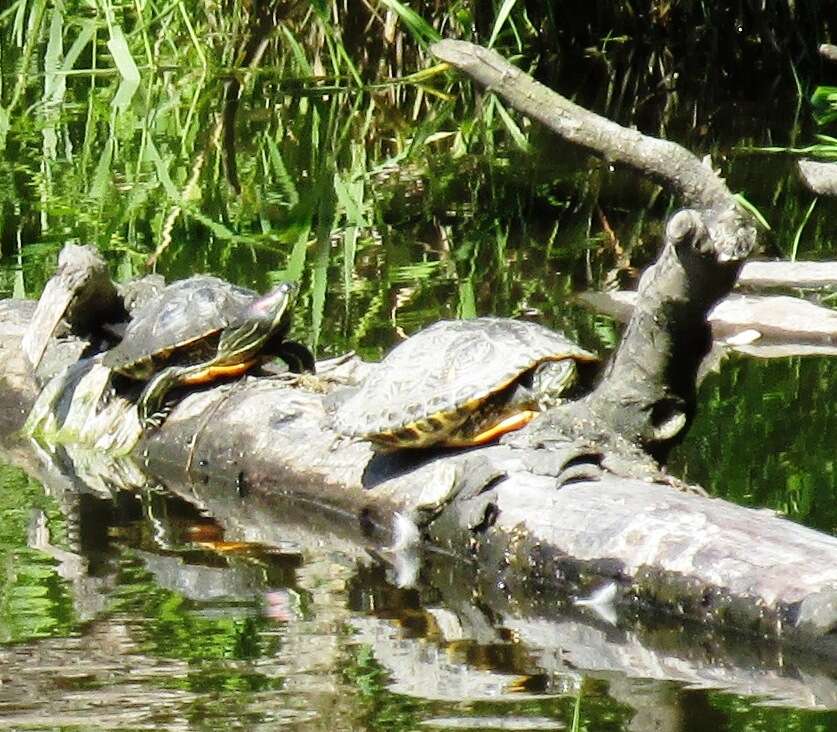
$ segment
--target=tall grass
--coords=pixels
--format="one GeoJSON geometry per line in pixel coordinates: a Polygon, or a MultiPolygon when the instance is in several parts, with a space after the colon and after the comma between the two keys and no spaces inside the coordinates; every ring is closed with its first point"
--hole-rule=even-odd
{"type": "MultiPolygon", "coordinates": [[[[0,12],[0,147],[3,151],[0,226],[3,254],[25,262],[26,282],[20,266],[3,268],[3,290],[36,293],[66,239],[96,242],[122,279],[157,268],[174,277],[206,269],[262,289],[281,276],[304,280],[301,327],[315,343],[324,338],[333,349],[381,342],[441,316],[538,311],[565,328],[565,296],[582,281],[624,281],[652,255],[660,218],[673,202],[564,148],[501,104],[437,66],[426,45],[442,35],[483,40],[547,81],[563,74],[572,94],[618,119],[682,134],[696,148],[706,144],[697,130],[678,121],[700,111],[680,102],[673,76],[684,62],[676,53],[679,29],[690,22],[712,49],[723,31],[711,24],[728,16],[704,3],[676,3],[664,14],[661,5],[595,3],[569,18],[558,7],[510,0],[445,7],[429,2],[231,2],[198,3],[193,0],[100,0],[95,3],[17,0],[0,12]],[[584,72],[565,74],[570,63],[583,63],[584,72]],[[599,15],[597,25],[581,23],[586,13],[599,15]]],[[[764,11],[778,19],[792,10],[778,1],[764,11]]],[[[738,11],[740,23],[757,23],[746,2],[738,11]]],[[[801,33],[807,22],[807,7],[794,11],[801,33]]],[[[799,46],[789,33],[786,48],[799,46]]]]}

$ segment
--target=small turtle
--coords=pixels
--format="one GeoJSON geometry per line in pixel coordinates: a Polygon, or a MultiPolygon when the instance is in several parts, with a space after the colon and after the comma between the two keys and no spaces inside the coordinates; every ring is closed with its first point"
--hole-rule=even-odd
{"type": "Polygon", "coordinates": [[[355,393],[338,405],[333,416],[333,424],[338,431],[349,436],[369,440],[379,449],[422,448],[434,445],[469,446],[488,442],[505,433],[523,427],[542,409],[559,402],[560,398],[575,381],[577,373],[576,363],[596,361],[595,355],[584,350],[561,335],[535,323],[487,317],[470,320],[441,321],[416,334],[392,350],[355,393]]]}
{"type": "Polygon", "coordinates": [[[292,371],[313,371],[314,359],[306,347],[285,339],[289,329],[296,285],[284,282],[263,296],[210,276],[196,276],[168,285],[158,297],[141,308],[126,329],[122,342],[103,356],[103,365],[130,379],[147,382],[137,402],[138,417],[142,427],[159,426],[164,415],[163,400],[171,389],[239,375],[271,356],[280,356],[292,371]]]}

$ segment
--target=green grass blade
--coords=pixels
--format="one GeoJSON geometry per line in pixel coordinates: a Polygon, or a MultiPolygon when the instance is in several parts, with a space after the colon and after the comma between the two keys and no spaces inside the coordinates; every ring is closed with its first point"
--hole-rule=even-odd
{"type": "Polygon", "coordinates": [[[51,103],[59,103],[63,98],[66,88],[65,77],[57,73],[60,69],[63,50],[63,15],[59,7],[54,7],[50,23],[49,35],[43,63],[44,73],[44,100],[51,103]]]}
{"type": "Polygon", "coordinates": [[[104,205],[104,201],[105,195],[110,186],[111,180],[111,168],[114,146],[114,140],[110,136],[105,144],[96,167],[88,194],[89,198],[93,199],[101,205],[104,205]]]}
{"type": "Polygon", "coordinates": [[[736,193],[734,196],[738,203],[746,210],[753,215],[756,219],[766,230],[770,231],[771,227],[765,218],[754,204],[753,204],[740,193],[736,193]]]}
{"type": "Polygon", "coordinates": [[[26,293],[24,269],[21,266],[15,269],[12,297],[20,299],[25,299],[30,293],[26,293]]]}
{"type": "Polygon", "coordinates": [[[13,36],[18,46],[23,46],[24,42],[24,33],[26,14],[26,1],[22,1],[17,4],[17,8],[13,25],[13,36]]]}
{"type": "Polygon", "coordinates": [[[358,146],[353,152],[353,169],[351,179],[347,182],[342,180],[339,175],[335,175],[334,181],[338,202],[344,210],[347,223],[343,236],[343,282],[347,308],[349,303],[359,231],[365,226],[365,217],[363,207],[364,185],[362,147],[358,146]]]}
{"type": "Polygon", "coordinates": [[[217,238],[234,243],[243,243],[252,244],[256,242],[252,237],[240,235],[233,231],[223,224],[204,214],[198,209],[191,207],[184,207],[184,213],[198,221],[210,230],[217,238]]]}
{"type": "Polygon", "coordinates": [[[312,222],[310,215],[302,227],[296,239],[289,258],[286,270],[284,270],[283,277],[290,280],[297,281],[301,279],[304,270],[311,233],[312,222]]]}
{"type": "Polygon", "coordinates": [[[469,277],[460,282],[458,289],[459,296],[457,312],[457,316],[462,319],[471,319],[477,317],[476,298],[472,279],[469,277]]]}
{"type": "Polygon", "coordinates": [[[10,126],[10,119],[8,111],[0,105],[0,151],[4,150],[6,137],[10,126]]]}
{"type": "Polygon", "coordinates": [[[207,68],[207,60],[202,48],[199,40],[190,19],[189,14],[183,2],[179,2],[178,5],[185,25],[186,25],[189,36],[199,58],[204,72],[207,68]]]}
{"type": "Polygon", "coordinates": [[[11,113],[17,105],[27,84],[28,79],[27,72],[30,66],[31,58],[36,45],[40,41],[42,23],[46,8],[46,0],[35,0],[33,8],[30,12],[29,22],[24,35],[23,30],[23,18],[25,14],[25,3],[21,4],[19,13],[16,19],[16,31],[18,17],[21,21],[20,34],[17,42],[24,45],[19,64],[19,71],[12,97],[7,109],[11,113]]]}
{"type": "Polygon", "coordinates": [[[162,158],[153,140],[153,137],[149,136],[146,142],[146,146],[144,154],[144,159],[149,161],[154,165],[157,175],[157,179],[162,185],[170,201],[174,203],[180,202],[180,194],[170,177],[167,164],[162,158]]]}
{"type": "Polygon", "coordinates": [[[837,87],[823,85],[816,88],[813,93],[810,101],[812,106],[817,109],[822,109],[831,106],[837,106],[837,87]]]}
{"type": "Polygon", "coordinates": [[[411,34],[421,45],[425,47],[431,43],[441,40],[440,34],[423,18],[413,10],[397,0],[381,0],[381,4],[394,11],[399,17],[411,34]]]}
{"type": "Polygon", "coordinates": [[[81,27],[74,41],[65,56],[60,70],[65,73],[71,71],[82,52],[92,40],[96,30],[96,22],[90,19],[83,19],[81,22],[81,27]]]}
{"type": "Polygon", "coordinates": [[[298,73],[302,76],[310,78],[314,76],[313,70],[306,57],[304,50],[299,42],[287,26],[282,25],[281,30],[291,49],[291,53],[299,68],[298,73]]]}
{"type": "Polygon", "coordinates": [[[265,139],[268,151],[271,168],[284,193],[287,198],[288,207],[296,206],[299,201],[299,195],[296,186],[285,165],[280,152],[272,136],[266,134],[265,139]]]}
{"type": "MultiPolygon", "coordinates": [[[[343,284],[347,308],[350,298],[358,233],[358,226],[348,223],[343,233],[343,284]]],[[[352,217],[350,210],[355,204],[349,191],[349,186],[336,175],[335,180],[335,190],[339,203],[346,211],[347,223],[352,217]]]]}
{"type": "Polygon", "coordinates": [[[818,200],[816,197],[811,203],[806,212],[802,221],[796,231],[790,256],[790,261],[796,261],[797,254],[802,232],[809,220],[812,214],[818,200]]]}
{"type": "Polygon", "coordinates": [[[496,102],[495,106],[500,118],[510,135],[515,144],[524,152],[530,152],[530,147],[525,135],[511,116],[506,110],[503,104],[495,98],[496,102]]]}
{"type": "Polygon", "coordinates": [[[580,732],[581,726],[581,712],[582,690],[580,688],[578,694],[576,697],[573,712],[573,716],[570,728],[571,732],[580,732]]]}
{"type": "Polygon", "coordinates": [[[315,351],[321,333],[328,278],[328,268],[331,245],[331,233],[334,223],[336,211],[333,189],[329,186],[327,190],[322,191],[318,213],[317,238],[312,273],[312,344],[315,351]]]}
{"type": "Polygon", "coordinates": [[[338,58],[341,59],[348,69],[351,76],[355,82],[356,86],[363,87],[363,82],[360,73],[340,38],[334,37],[333,40],[334,45],[338,58]]]}
{"type": "Polygon", "coordinates": [[[107,44],[109,50],[120,75],[124,80],[138,84],[140,80],[140,73],[128,46],[124,33],[119,25],[114,24],[110,29],[110,38],[107,44]]]}
{"type": "Polygon", "coordinates": [[[492,48],[502,28],[516,4],[517,0],[504,0],[496,19],[488,43],[488,47],[492,48]]]}
{"type": "Polygon", "coordinates": [[[0,25],[2,25],[9,16],[13,14],[17,14],[20,12],[20,8],[26,4],[21,0],[16,0],[9,6],[0,12],[0,25]]]}

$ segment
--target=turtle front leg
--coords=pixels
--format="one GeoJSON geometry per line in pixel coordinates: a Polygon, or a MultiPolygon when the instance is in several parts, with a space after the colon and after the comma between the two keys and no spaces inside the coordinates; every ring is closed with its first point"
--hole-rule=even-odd
{"type": "Polygon", "coordinates": [[[143,390],[137,402],[137,412],[140,425],[143,430],[154,428],[159,428],[167,416],[170,410],[165,407],[164,400],[167,393],[181,382],[183,369],[178,367],[170,367],[160,371],[149,380],[143,390]]]}

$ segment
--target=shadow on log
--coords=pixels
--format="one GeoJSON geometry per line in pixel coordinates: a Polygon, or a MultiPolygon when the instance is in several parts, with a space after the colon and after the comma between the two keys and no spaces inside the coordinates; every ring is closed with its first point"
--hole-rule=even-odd
{"type": "MultiPolygon", "coordinates": [[[[591,114],[543,87],[491,51],[461,42],[445,41],[433,46],[434,52],[568,140],[657,180],[679,194],[689,207],[670,218],[661,255],[640,281],[637,305],[622,342],[597,387],[582,400],[549,410],[502,444],[479,449],[380,457],[365,443],[350,442],[332,431],[322,392],[333,381],[355,382],[375,367],[354,360],[323,372],[318,390],[281,379],[252,379],[187,395],[159,430],[146,436],[134,453],[148,476],[201,490],[201,486],[221,481],[232,511],[254,503],[281,516],[291,503],[312,521],[351,527],[352,534],[379,545],[393,545],[393,560],[429,549],[476,567],[470,587],[474,603],[511,609],[554,606],[609,585],[610,603],[625,617],[652,608],[674,617],[803,645],[830,658],[837,658],[837,540],[774,516],[709,498],[665,473],[658,462],[685,433],[694,413],[697,372],[712,342],[706,314],[732,289],[740,266],[755,244],[755,228],[715,173],[680,146],[641,135],[591,114]]],[[[6,389],[24,403],[33,392],[11,335],[0,352],[6,389]]],[[[12,414],[6,430],[21,426],[12,414]]]]}

